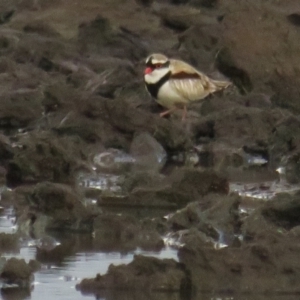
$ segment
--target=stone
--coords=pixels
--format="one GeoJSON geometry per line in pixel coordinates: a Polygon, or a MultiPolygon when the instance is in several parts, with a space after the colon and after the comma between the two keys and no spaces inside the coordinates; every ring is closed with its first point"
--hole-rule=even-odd
{"type": "Polygon", "coordinates": [[[152,171],[160,171],[166,163],[167,154],[164,148],[147,132],[143,132],[138,134],[134,137],[130,147],[130,153],[135,160],[135,162],[133,165],[133,171],[143,171],[147,170],[152,171]]]}

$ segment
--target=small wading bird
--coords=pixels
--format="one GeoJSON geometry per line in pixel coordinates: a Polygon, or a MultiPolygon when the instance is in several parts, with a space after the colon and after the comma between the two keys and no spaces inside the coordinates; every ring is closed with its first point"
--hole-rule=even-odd
{"type": "Polygon", "coordinates": [[[146,88],[153,98],[161,105],[169,109],[159,114],[162,117],[178,109],[183,108],[182,120],[185,120],[187,111],[186,105],[192,102],[203,99],[210,94],[228,87],[232,82],[213,80],[190,65],[183,61],[169,58],[162,54],[152,54],[146,58],[146,68],[144,72],[144,79],[146,88]]]}

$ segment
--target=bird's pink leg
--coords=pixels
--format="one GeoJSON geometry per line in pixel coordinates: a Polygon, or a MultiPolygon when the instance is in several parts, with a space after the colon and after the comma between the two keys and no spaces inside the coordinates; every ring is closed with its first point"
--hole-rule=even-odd
{"type": "Polygon", "coordinates": [[[173,107],[175,108],[172,108],[159,114],[160,117],[162,117],[169,114],[177,109],[177,107],[173,107]]]}

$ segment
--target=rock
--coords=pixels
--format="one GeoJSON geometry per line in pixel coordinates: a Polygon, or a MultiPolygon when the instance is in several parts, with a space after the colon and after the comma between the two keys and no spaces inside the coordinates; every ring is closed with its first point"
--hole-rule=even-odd
{"type": "Polygon", "coordinates": [[[130,250],[134,250],[136,246],[136,242],[135,240],[138,234],[139,228],[137,220],[132,217],[127,216],[107,215],[101,215],[96,218],[94,222],[95,242],[96,247],[106,251],[114,251],[115,249],[130,250]]]}
{"type": "Polygon", "coordinates": [[[19,221],[21,228],[23,223],[27,223],[29,220],[32,228],[38,232],[48,230],[90,232],[93,230],[93,214],[86,209],[81,202],[80,196],[69,186],[62,184],[58,184],[48,182],[44,182],[37,184],[27,197],[26,201],[30,211],[24,211],[23,215],[20,216],[19,221]]]}
{"type": "Polygon", "coordinates": [[[142,5],[146,6],[146,7],[151,5],[153,1],[154,0],[136,0],[137,3],[142,5]]]}
{"type": "Polygon", "coordinates": [[[35,33],[43,36],[50,37],[60,37],[60,34],[53,28],[48,24],[42,21],[33,21],[28,23],[23,27],[23,31],[27,33],[35,33]]]}
{"type": "Polygon", "coordinates": [[[133,158],[136,160],[133,166],[133,171],[140,171],[144,170],[151,171],[158,171],[162,169],[165,163],[167,158],[167,154],[163,147],[148,133],[144,132],[136,135],[133,140],[130,147],[130,152],[133,158]]]}
{"type": "Polygon", "coordinates": [[[14,234],[0,233],[0,252],[13,252],[19,250],[19,239],[18,235],[14,234]]]}
{"type": "Polygon", "coordinates": [[[195,195],[203,196],[209,193],[214,192],[222,194],[226,194],[228,191],[228,184],[227,180],[215,172],[209,170],[205,170],[189,168],[184,168],[180,169],[177,169],[171,174],[169,179],[172,183],[172,188],[182,193],[190,194],[190,196],[195,195]]]}
{"type": "Polygon", "coordinates": [[[191,146],[191,133],[188,133],[181,125],[171,122],[156,115],[154,115],[147,111],[137,108],[131,104],[131,99],[120,97],[111,101],[102,101],[102,116],[116,129],[121,130],[126,133],[131,135],[136,132],[140,132],[142,129],[150,134],[167,150],[165,151],[185,148],[191,146]]]}
{"type": "Polygon", "coordinates": [[[226,194],[228,191],[228,183],[226,179],[214,172],[209,170],[203,170],[195,168],[180,168],[174,170],[171,174],[158,184],[156,186],[144,187],[138,187],[132,190],[131,194],[129,196],[129,200],[132,205],[140,205],[164,207],[170,206],[177,207],[182,207],[188,203],[195,201],[206,194],[216,192],[214,193],[226,194]]]}
{"type": "Polygon", "coordinates": [[[212,70],[212,66],[215,60],[215,56],[220,46],[220,43],[222,28],[215,20],[216,24],[205,24],[203,27],[203,24],[193,26],[178,36],[178,40],[181,48],[188,52],[189,56],[187,61],[203,72],[209,74],[212,70]]]}
{"type": "Polygon", "coordinates": [[[291,183],[295,183],[299,182],[299,162],[298,164],[299,157],[300,145],[299,141],[300,133],[299,127],[300,123],[300,119],[298,117],[287,114],[281,121],[277,123],[275,128],[272,134],[269,139],[269,144],[268,148],[270,157],[270,162],[271,166],[275,169],[282,167],[286,169],[285,175],[287,180],[291,183]]]}
{"type": "Polygon", "coordinates": [[[107,151],[97,154],[93,157],[93,161],[98,170],[104,172],[122,173],[128,171],[136,164],[136,160],[133,156],[122,151],[117,149],[107,149],[107,151]]]}
{"type": "Polygon", "coordinates": [[[300,24],[300,17],[299,13],[291,13],[293,14],[289,14],[287,17],[287,20],[291,23],[296,26],[299,26],[300,24]]]}
{"type": "Polygon", "coordinates": [[[30,289],[26,288],[9,288],[5,289],[1,289],[0,294],[3,300],[20,299],[25,299],[31,296],[31,293],[30,289]]]}
{"type": "Polygon", "coordinates": [[[54,264],[58,264],[62,263],[69,257],[76,254],[76,237],[72,237],[68,236],[70,237],[64,241],[63,241],[58,245],[52,249],[48,249],[36,247],[36,259],[42,264],[47,264],[45,265],[54,264]]]}
{"type": "Polygon", "coordinates": [[[60,245],[60,244],[57,240],[50,236],[43,236],[35,241],[34,243],[38,249],[47,251],[51,251],[52,250],[56,247],[60,245]]]}
{"type": "Polygon", "coordinates": [[[241,107],[234,107],[234,108],[210,114],[203,118],[199,124],[200,133],[205,124],[212,124],[213,132],[212,134],[215,139],[220,139],[227,142],[229,144],[240,147],[246,145],[254,140],[257,143],[267,142],[274,129],[275,125],[281,117],[279,111],[267,111],[259,108],[241,107]]]}
{"type": "Polygon", "coordinates": [[[2,91],[1,95],[0,118],[0,126],[10,128],[18,128],[23,127],[27,125],[31,122],[41,117],[43,112],[41,104],[42,99],[42,95],[39,91],[35,89],[25,88],[21,88],[13,91],[2,91]],[[25,101],[28,105],[24,106],[25,101]]]}
{"type": "Polygon", "coordinates": [[[273,289],[275,284],[277,292],[299,291],[299,287],[290,278],[298,276],[299,254],[294,243],[291,239],[278,235],[276,240],[269,238],[272,246],[260,236],[261,239],[256,242],[251,242],[246,245],[242,245],[238,247],[215,249],[210,245],[198,237],[198,233],[195,231],[192,236],[185,240],[185,245],[179,249],[179,260],[185,265],[191,276],[192,286],[194,290],[199,292],[210,291],[219,292],[225,291],[233,293],[248,292],[256,293],[258,292],[263,293],[273,289]],[[277,258],[280,254],[280,260],[277,258]],[[281,243],[285,244],[283,247],[281,243]]]}
{"type": "Polygon", "coordinates": [[[48,132],[42,135],[35,133],[26,135],[20,138],[17,144],[18,146],[15,150],[15,155],[8,165],[7,178],[7,184],[11,186],[15,186],[22,183],[46,180],[56,182],[74,182],[75,178],[75,168],[79,166],[80,162],[80,149],[77,148],[78,144],[78,139],[64,138],[54,138],[56,137],[48,132]]]}
{"type": "Polygon", "coordinates": [[[206,235],[215,239],[219,238],[218,237],[218,233],[214,227],[206,221],[203,213],[200,208],[201,206],[200,200],[199,202],[194,202],[189,204],[184,208],[175,212],[175,213],[170,215],[167,221],[170,227],[174,231],[182,231],[191,228],[195,228],[202,232],[206,235]]]}
{"type": "Polygon", "coordinates": [[[5,264],[1,272],[0,276],[3,281],[5,285],[16,285],[21,288],[29,287],[34,279],[33,271],[30,265],[26,263],[24,259],[22,259],[10,258],[5,264]]]}
{"type": "Polygon", "coordinates": [[[79,33],[78,38],[79,44],[82,48],[85,51],[97,53],[104,55],[110,54],[112,56],[122,58],[126,57],[132,60],[138,60],[147,56],[147,51],[144,45],[138,39],[137,35],[122,27],[118,30],[113,28],[108,19],[98,15],[94,20],[88,23],[82,23],[79,27],[79,33]]]}
{"type": "MultiPolygon", "coordinates": [[[[180,232],[189,229],[196,229],[205,236],[208,241],[226,245],[230,245],[234,242],[236,234],[240,233],[240,229],[241,223],[238,208],[241,199],[237,196],[225,196],[210,194],[198,201],[189,204],[184,208],[170,215],[167,221],[171,229],[171,230],[180,232]]],[[[184,241],[179,232],[180,243],[185,242],[184,241]]],[[[202,235],[201,239],[205,239],[202,235]]]]}
{"type": "Polygon", "coordinates": [[[6,165],[8,161],[9,160],[13,158],[14,152],[13,148],[10,142],[9,138],[4,135],[0,135],[0,160],[2,165],[6,165]]]}
{"type": "Polygon", "coordinates": [[[300,153],[299,151],[287,158],[286,164],[284,164],[283,165],[284,161],[280,162],[282,163],[281,166],[284,165],[285,165],[285,177],[288,183],[294,184],[298,184],[300,181],[300,153]]]}
{"type": "Polygon", "coordinates": [[[163,25],[168,27],[179,32],[185,31],[190,27],[202,17],[199,10],[186,6],[175,7],[170,5],[158,5],[156,2],[156,5],[153,5],[153,11],[161,18],[163,25]]]}
{"type": "Polygon", "coordinates": [[[189,280],[183,266],[171,259],[165,259],[161,260],[153,257],[145,257],[140,255],[136,255],[131,263],[127,265],[122,265],[118,266],[110,265],[109,269],[107,274],[102,276],[99,274],[93,279],[83,279],[76,287],[76,289],[86,292],[94,293],[102,289],[142,290],[146,291],[175,292],[187,291],[190,287],[189,284],[189,280]]]}
{"type": "Polygon", "coordinates": [[[97,217],[94,222],[94,229],[95,239],[94,243],[96,248],[107,251],[133,251],[138,247],[149,250],[161,250],[164,246],[164,242],[156,230],[142,226],[135,218],[129,216],[123,215],[104,214],[97,217]]]}
{"type": "Polygon", "coordinates": [[[300,225],[300,223],[297,216],[300,209],[300,194],[299,192],[294,195],[286,195],[282,194],[282,195],[278,194],[273,200],[267,203],[263,206],[261,211],[262,215],[267,219],[265,220],[271,221],[276,226],[284,228],[288,230],[292,229],[292,228],[300,225]]]}
{"type": "Polygon", "coordinates": [[[206,8],[215,8],[218,4],[219,0],[191,0],[188,2],[192,5],[198,6],[202,6],[206,8]]]}
{"type": "Polygon", "coordinates": [[[0,13],[0,23],[1,25],[6,23],[10,21],[11,17],[14,15],[15,11],[16,10],[10,10],[8,11],[4,11],[0,13]]]}

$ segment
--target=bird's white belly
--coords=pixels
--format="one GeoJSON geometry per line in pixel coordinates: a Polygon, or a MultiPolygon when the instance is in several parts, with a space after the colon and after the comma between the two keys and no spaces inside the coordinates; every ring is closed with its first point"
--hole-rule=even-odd
{"type": "Polygon", "coordinates": [[[168,108],[172,108],[173,107],[177,104],[187,104],[189,101],[183,97],[178,93],[177,93],[175,89],[171,87],[168,81],[167,82],[163,84],[159,90],[157,97],[157,102],[161,105],[168,108]]]}

